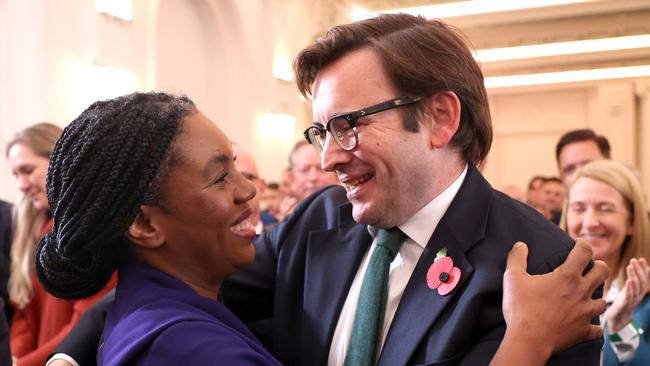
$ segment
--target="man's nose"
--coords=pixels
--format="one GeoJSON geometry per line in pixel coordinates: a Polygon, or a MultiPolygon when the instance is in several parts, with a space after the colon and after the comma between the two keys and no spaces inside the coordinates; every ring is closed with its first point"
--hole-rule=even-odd
{"type": "Polygon", "coordinates": [[[338,166],[343,165],[349,162],[352,156],[351,152],[342,149],[334,140],[331,136],[331,134],[328,134],[325,140],[321,154],[321,166],[324,171],[336,171],[338,166]]]}

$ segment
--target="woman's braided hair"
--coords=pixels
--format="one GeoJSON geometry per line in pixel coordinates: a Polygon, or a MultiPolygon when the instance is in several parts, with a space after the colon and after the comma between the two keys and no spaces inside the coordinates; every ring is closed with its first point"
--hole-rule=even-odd
{"type": "Polygon", "coordinates": [[[179,156],[174,140],[181,133],[183,117],[196,112],[193,102],[186,97],[153,92],[149,93],[136,93],[93,104],[65,128],[51,156],[47,179],[47,194],[54,221],[52,229],[39,243],[36,254],[36,269],[38,277],[47,291],[60,298],[75,299],[87,297],[103,288],[121,260],[129,255],[129,243],[125,234],[138,212],[141,204],[155,204],[165,207],[159,196],[162,183],[170,167],[178,163],[179,156]]]}

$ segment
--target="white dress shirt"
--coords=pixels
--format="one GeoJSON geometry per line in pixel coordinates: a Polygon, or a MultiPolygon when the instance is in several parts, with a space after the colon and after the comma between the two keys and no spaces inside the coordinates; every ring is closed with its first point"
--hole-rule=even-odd
{"type": "MultiPolygon", "coordinates": [[[[389,271],[388,292],[384,322],[380,336],[380,345],[377,352],[381,351],[394,316],[405,288],[420,257],[439,222],[447,210],[465,178],[467,171],[467,164],[463,171],[452,184],[399,227],[408,237],[401,247],[399,252],[391,264],[389,271]]],[[[337,323],[330,348],[328,366],[343,366],[358,302],[362,283],[372,253],[376,247],[376,228],[368,227],[369,231],[373,237],[373,243],[364,257],[352,283],[337,323]]]]}

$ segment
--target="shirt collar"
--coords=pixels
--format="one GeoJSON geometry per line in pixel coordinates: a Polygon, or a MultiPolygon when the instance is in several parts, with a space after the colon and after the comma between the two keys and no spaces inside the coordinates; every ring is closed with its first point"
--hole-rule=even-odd
{"type": "MultiPolygon", "coordinates": [[[[400,226],[399,229],[422,248],[426,247],[439,222],[446,212],[454,198],[458,192],[466,176],[468,169],[467,163],[462,172],[447,188],[400,226]]],[[[368,226],[368,230],[374,239],[377,231],[374,227],[368,226]]]]}

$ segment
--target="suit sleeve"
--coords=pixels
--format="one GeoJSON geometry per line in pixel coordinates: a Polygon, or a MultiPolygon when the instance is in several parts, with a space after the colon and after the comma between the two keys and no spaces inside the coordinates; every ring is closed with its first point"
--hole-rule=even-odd
{"type": "Polygon", "coordinates": [[[277,256],[272,242],[278,232],[272,231],[257,238],[254,242],[256,252],[254,262],[237,272],[224,282],[221,289],[221,295],[226,306],[244,322],[257,321],[271,317],[273,313],[274,291],[277,256]]]}
{"type": "MultiPolygon", "coordinates": [[[[0,365],[11,365],[11,355],[9,347],[9,329],[4,313],[0,311],[0,365]]],[[[0,298],[0,308],[4,307],[4,302],[2,298],[0,298]]]]}
{"type": "Polygon", "coordinates": [[[225,281],[221,289],[221,295],[225,305],[242,320],[246,322],[262,320],[272,316],[278,267],[292,269],[296,263],[290,259],[282,263],[279,259],[283,247],[290,246],[294,247],[302,245],[301,241],[312,231],[322,230],[337,225],[338,214],[326,213],[330,211],[338,211],[339,205],[346,199],[345,190],[339,186],[329,186],[311,195],[299,203],[292,213],[270,231],[258,237],[254,242],[256,253],[254,262],[240,270],[225,281]]]}
{"type": "Polygon", "coordinates": [[[106,312],[108,308],[114,301],[114,290],[109,292],[92,306],[86,310],[72,329],[56,348],[54,353],[62,353],[66,354],[75,360],[80,365],[96,365],[97,348],[102,334],[106,316],[106,312]]]}
{"type": "MultiPolygon", "coordinates": [[[[38,366],[44,364],[49,356],[64,339],[86,311],[95,303],[115,287],[117,276],[114,274],[112,278],[102,290],[96,294],[87,298],[75,301],[73,307],[73,312],[69,322],[54,336],[46,342],[41,344],[35,349],[19,358],[16,366],[38,366]]],[[[92,348],[95,354],[98,342],[96,342],[92,348]]],[[[101,337],[102,329],[99,329],[99,333],[101,337]]],[[[79,364],[87,365],[86,361],[79,364]]]]}

